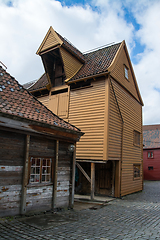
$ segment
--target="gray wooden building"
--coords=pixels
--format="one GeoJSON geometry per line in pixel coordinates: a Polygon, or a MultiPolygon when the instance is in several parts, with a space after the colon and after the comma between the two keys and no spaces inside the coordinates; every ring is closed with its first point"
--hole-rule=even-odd
{"type": "Polygon", "coordinates": [[[0,216],[23,214],[27,212],[48,210],[60,207],[72,207],[74,199],[75,158],[76,147],[76,143],[83,134],[79,129],[60,118],[49,110],[25,89],[11,76],[0,66],[0,216]]]}

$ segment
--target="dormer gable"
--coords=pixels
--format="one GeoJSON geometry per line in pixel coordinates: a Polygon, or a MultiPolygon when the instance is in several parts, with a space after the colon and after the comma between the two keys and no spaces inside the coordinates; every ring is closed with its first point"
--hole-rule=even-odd
{"type": "Polygon", "coordinates": [[[71,78],[78,72],[83,65],[84,61],[83,56],[83,54],[70,43],[56,32],[51,26],[48,31],[37,52],[37,54],[41,56],[42,60],[45,70],[48,81],[51,87],[59,86],[65,84],[64,80],[68,81],[71,78]]]}

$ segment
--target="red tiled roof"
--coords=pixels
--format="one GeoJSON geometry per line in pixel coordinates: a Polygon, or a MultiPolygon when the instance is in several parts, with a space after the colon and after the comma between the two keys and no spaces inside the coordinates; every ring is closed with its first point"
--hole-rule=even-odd
{"type": "MultiPolygon", "coordinates": [[[[73,77],[68,82],[82,78],[86,77],[90,77],[104,72],[107,72],[108,67],[110,66],[119,48],[121,43],[119,43],[106,47],[102,48],[83,55],[84,57],[85,62],[81,69],[79,70],[77,74],[73,77]]],[[[45,88],[48,83],[48,81],[45,73],[31,88],[29,88],[29,91],[39,90],[40,89],[45,88]],[[40,79],[42,78],[43,76],[43,79],[40,79]]],[[[62,37],[57,33],[59,37],[63,38],[62,37]]]]}
{"type": "Polygon", "coordinates": [[[0,112],[5,113],[23,118],[35,121],[42,123],[45,123],[53,126],[60,127],[66,129],[68,129],[79,132],[81,131],[79,129],[60,118],[49,110],[22,86],[8,73],[1,67],[0,68],[0,112]]]}
{"type": "Polygon", "coordinates": [[[146,125],[144,126],[143,127],[143,141],[144,149],[153,148],[160,148],[160,125],[146,125]]]}
{"type": "Polygon", "coordinates": [[[25,88],[29,90],[30,91],[38,90],[46,88],[46,87],[48,84],[48,82],[46,74],[45,73],[38,79],[40,80],[35,81],[35,83],[30,85],[28,88],[26,88],[26,84],[23,85],[24,87],[25,88]]]}
{"type": "Polygon", "coordinates": [[[75,80],[82,78],[87,77],[105,72],[107,72],[108,67],[110,66],[119,48],[121,43],[119,43],[94,51],[84,55],[85,59],[85,62],[81,69],[78,72],[70,81],[75,80]]]}

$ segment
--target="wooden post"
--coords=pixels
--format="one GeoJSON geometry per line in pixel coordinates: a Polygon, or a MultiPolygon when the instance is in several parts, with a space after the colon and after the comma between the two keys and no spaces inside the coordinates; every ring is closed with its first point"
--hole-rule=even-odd
{"type": "Polygon", "coordinates": [[[26,195],[27,189],[28,177],[28,173],[29,157],[29,153],[30,139],[30,135],[26,135],[25,148],[25,155],[23,169],[23,175],[22,186],[21,199],[21,203],[20,212],[21,214],[25,214],[26,212],[26,195]]]}
{"type": "Polygon", "coordinates": [[[114,198],[115,192],[115,161],[112,161],[112,195],[114,198]]]}
{"type": "Polygon", "coordinates": [[[94,199],[95,185],[95,163],[92,162],[91,165],[91,199],[93,200],[94,199]]]}
{"type": "Polygon", "coordinates": [[[58,165],[59,151],[59,142],[57,139],[56,144],[56,156],[54,168],[54,174],[53,189],[53,198],[52,205],[52,209],[56,208],[57,193],[57,179],[58,165]]]}
{"type": "Polygon", "coordinates": [[[73,153],[73,157],[72,170],[72,187],[71,196],[70,207],[73,208],[74,204],[74,197],[75,183],[75,175],[76,161],[76,143],[74,144],[75,148],[73,153]]]}

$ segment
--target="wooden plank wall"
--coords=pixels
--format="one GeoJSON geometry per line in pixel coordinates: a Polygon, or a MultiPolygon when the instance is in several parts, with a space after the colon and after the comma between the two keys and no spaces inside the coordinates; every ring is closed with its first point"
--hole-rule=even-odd
{"type": "MultiPolygon", "coordinates": [[[[135,130],[141,133],[142,133],[142,110],[142,106],[126,91],[118,84],[112,79],[112,82],[114,89],[118,102],[123,119],[124,123],[123,128],[123,136],[122,169],[121,190],[121,196],[142,190],[142,169],[143,171],[142,160],[143,156],[142,155],[142,150],[141,146],[139,147],[135,146],[133,143],[133,131],[135,130]],[[139,180],[133,180],[133,164],[141,164],[141,176],[139,180]]],[[[143,140],[142,138],[142,134],[141,135],[141,145],[143,140]]]]}
{"type": "Polygon", "coordinates": [[[62,47],[61,46],[60,51],[61,55],[63,60],[64,66],[66,77],[66,78],[70,78],[77,73],[80,68],[81,68],[83,64],[75,57],[67,51],[62,47]]]}
{"type": "MultiPolygon", "coordinates": [[[[52,200],[53,184],[46,186],[42,185],[36,186],[30,184],[27,188],[26,203],[26,210],[27,212],[35,210],[39,210],[39,209],[43,210],[47,210],[51,209],[52,200]]],[[[31,136],[30,143],[29,154],[30,156],[39,157],[51,157],[53,160],[54,162],[55,156],[55,141],[49,139],[36,137],[35,136],[31,136]]]]}
{"type": "Polygon", "coordinates": [[[24,151],[25,135],[18,134],[16,133],[8,132],[1,130],[0,131],[0,216],[20,214],[20,201],[21,193],[22,175],[23,167],[24,151]]]}
{"type": "Polygon", "coordinates": [[[131,92],[133,96],[135,96],[136,99],[139,99],[136,89],[132,73],[130,65],[124,48],[123,47],[123,51],[122,51],[118,60],[112,72],[111,71],[111,76],[115,78],[121,84],[130,92],[131,92]],[[128,79],[125,78],[124,71],[124,64],[127,68],[128,66],[128,79]]]}
{"type": "Polygon", "coordinates": [[[69,199],[71,192],[72,185],[71,182],[72,160],[73,154],[68,151],[68,149],[69,143],[59,142],[59,154],[58,165],[57,184],[57,192],[56,207],[68,207],[69,205],[69,199]]]}
{"type": "Polygon", "coordinates": [[[108,153],[108,159],[111,160],[121,160],[121,155],[122,137],[122,118],[120,114],[120,109],[119,111],[118,105],[114,91],[110,82],[110,89],[109,108],[109,134],[108,153]]]}
{"type": "Polygon", "coordinates": [[[49,108],[49,94],[48,96],[40,97],[37,98],[38,100],[48,108],[49,108]]]}
{"type": "Polygon", "coordinates": [[[83,159],[92,159],[103,160],[103,151],[104,129],[104,122],[105,100],[105,80],[101,80],[92,82],[92,87],[79,89],[70,92],[69,120],[70,123],[76,126],[81,129],[81,131],[85,133],[85,135],[81,137],[80,142],[77,143],[76,158],[83,159]]]}

